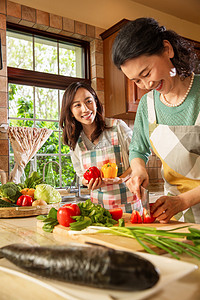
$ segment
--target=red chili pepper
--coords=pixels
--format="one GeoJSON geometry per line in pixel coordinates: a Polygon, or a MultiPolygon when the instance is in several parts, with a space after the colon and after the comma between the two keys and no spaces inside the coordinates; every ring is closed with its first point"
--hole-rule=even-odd
{"type": "Polygon", "coordinates": [[[137,210],[133,210],[131,216],[131,220],[130,218],[131,223],[142,223],[142,218],[140,214],[137,210]]]}
{"type": "Polygon", "coordinates": [[[113,208],[115,209],[110,209],[109,211],[112,216],[113,219],[117,221],[121,218],[122,218],[123,212],[124,211],[120,208],[113,208]]]}
{"type": "Polygon", "coordinates": [[[32,206],[33,198],[31,196],[25,195],[23,195],[19,197],[16,203],[17,205],[22,206],[32,206]]]}
{"type": "Polygon", "coordinates": [[[88,169],[86,171],[83,176],[87,181],[90,181],[92,179],[96,180],[95,179],[100,177],[100,170],[95,166],[93,166],[88,169]]]}

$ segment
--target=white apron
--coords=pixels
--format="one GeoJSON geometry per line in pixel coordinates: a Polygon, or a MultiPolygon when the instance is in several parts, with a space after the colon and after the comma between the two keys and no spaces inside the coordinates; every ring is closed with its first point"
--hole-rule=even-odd
{"type": "MultiPolygon", "coordinates": [[[[164,187],[165,195],[177,195],[190,190],[200,185],[200,112],[194,126],[171,126],[159,124],[156,123],[156,114],[155,112],[153,90],[147,94],[148,117],[149,121],[149,133],[150,141],[153,151],[160,159],[162,163],[162,174],[164,181],[164,187]]],[[[197,204],[186,210],[177,214],[175,219],[182,221],[196,223],[200,223],[200,204],[197,204]]]]}
{"type": "MultiPolygon", "coordinates": [[[[114,119],[110,125],[113,127],[108,131],[109,133],[112,146],[101,148],[102,149],[87,150],[84,142],[80,137],[78,141],[79,146],[82,152],[82,156],[81,158],[85,170],[92,166],[96,166],[100,169],[104,164],[109,162],[117,164],[118,168],[118,178],[124,171],[124,167],[122,155],[121,151],[121,147],[119,144],[117,130],[116,122],[114,119]]],[[[104,208],[109,209],[120,207],[125,212],[130,212],[134,209],[139,210],[141,205],[140,200],[137,200],[137,197],[129,191],[125,184],[125,183],[120,184],[108,185],[97,190],[91,191],[91,202],[102,205],[104,208]]]]}

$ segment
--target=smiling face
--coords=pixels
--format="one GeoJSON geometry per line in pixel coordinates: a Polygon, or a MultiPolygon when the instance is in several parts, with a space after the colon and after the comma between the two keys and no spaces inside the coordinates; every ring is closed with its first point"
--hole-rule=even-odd
{"type": "Polygon", "coordinates": [[[121,67],[121,69],[126,76],[131,80],[133,80],[140,89],[155,89],[163,94],[167,94],[173,90],[174,86],[174,82],[175,78],[170,76],[170,70],[174,67],[170,59],[173,58],[174,54],[173,49],[171,45],[168,41],[164,41],[164,50],[162,54],[158,55],[152,55],[150,56],[142,55],[136,58],[131,59],[125,62],[121,67]]]}
{"type": "Polygon", "coordinates": [[[71,111],[73,116],[76,120],[82,124],[83,128],[86,126],[90,125],[90,127],[94,127],[95,123],[96,111],[97,111],[96,104],[95,100],[93,96],[88,90],[83,88],[79,88],[76,93],[72,103],[71,106],[71,111]]]}

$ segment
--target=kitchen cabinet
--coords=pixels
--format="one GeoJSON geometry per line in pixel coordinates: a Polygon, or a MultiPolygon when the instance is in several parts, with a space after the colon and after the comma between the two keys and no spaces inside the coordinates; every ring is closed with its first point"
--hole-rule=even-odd
{"type": "Polygon", "coordinates": [[[111,117],[125,119],[134,119],[138,104],[141,98],[147,91],[139,89],[134,82],[129,80],[114,64],[112,61],[112,46],[115,38],[120,29],[129,21],[126,19],[124,19],[119,22],[101,34],[103,41],[104,65],[104,81],[105,103],[105,117],[111,117]]]}

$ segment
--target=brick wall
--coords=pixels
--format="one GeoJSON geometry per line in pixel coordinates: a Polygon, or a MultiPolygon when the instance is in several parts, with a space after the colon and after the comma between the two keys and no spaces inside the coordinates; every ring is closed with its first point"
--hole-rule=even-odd
{"type": "MultiPolygon", "coordinates": [[[[26,26],[49,32],[57,33],[65,36],[69,36],[80,39],[90,41],[90,47],[91,73],[92,87],[95,89],[100,100],[104,105],[104,81],[103,58],[103,42],[99,35],[106,29],[104,29],[63,17],[32,8],[7,0],[0,0],[0,31],[2,44],[3,60],[3,70],[0,71],[0,124],[8,122],[7,105],[8,107],[7,94],[7,77],[6,54],[6,21],[13,23],[17,23],[26,26]]],[[[5,170],[8,177],[9,166],[8,165],[8,140],[5,133],[0,133],[0,169],[5,170]]],[[[147,166],[151,182],[156,182],[161,180],[160,169],[160,161],[152,154],[147,166]]],[[[133,127],[134,121],[125,120],[130,127],[133,127]]]]}
{"type": "MultiPolygon", "coordinates": [[[[7,75],[6,54],[6,1],[2,0],[0,2],[0,31],[2,47],[2,52],[3,68],[0,72],[0,124],[5,123],[7,123],[7,75]]],[[[7,172],[6,173],[8,176],[8,142],[7,135],[4,133],[0,133],[0,169],[2,169],[7,172]]]]}

